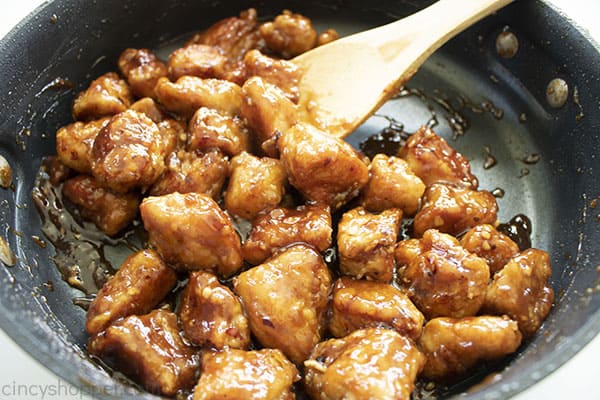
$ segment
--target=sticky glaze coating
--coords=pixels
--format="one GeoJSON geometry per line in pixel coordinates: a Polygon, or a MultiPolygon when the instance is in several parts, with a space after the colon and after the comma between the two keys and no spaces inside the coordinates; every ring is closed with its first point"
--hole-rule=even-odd
{"type": "Polygon", "coordinates": [[[78,172],[85,174],[91,174],[91,153],[96,137],[102,128],[106,126],[110,121],[110,117],[105,117],[85,123],[79,121],[60,128],[56,134],[56,146],[57,154],[61,162],[68,167],[73,169],[78,172]]]}
{"type": "Polygon", "coordinates": [[[489,268],[485,260],[470,253],[463,249],[456,238],[435,230],[427,230],[420,240],[413,239],[399,243],[394,254],[399,267],[397,279],[398,284],[405,288],[409,297],[423,313],[427,319],[443,316],[456,318],[476,315],[484,302],[488,283],[490,276],[489,268]]]}
{"type": "Polygon", "coordinates": [[[118,60],[118,66],[121,73],[125,77],[133,95],[140,97],[155,97],[154,88],[159,78],[167,76],[167,66],[160,60],[156,56],[150,49],[140,49],[128,48],[122,52],[118,60]]]}
{"type": "Polygon", "coordinates": [[[356,331],[342,339],[331,339],[318,344],[312,352],[309,360],[305,361],[305,386],[312,399],[339,400],[351,398],[358,399],[379,399],[386,400],[409,399],[414,387],[415,378],[422,368],[425,361],[424,357],[412,341],[396,332],[388,329],[371,328],[356,331]]]}
{"type": "Polygon", "coordinates": [[[247,351],[231,349],[220,352],[208,352],[203,355],[202,362],[202,373],[194,392],[193,400],[247,399],[258,400],[294,400],[295,396],[292,390],[292,384],[300,379],[297,368],[277,349],[266,349],[255,351],[247,351]]]}
{"type": "Polygon", "coordinates": [[[148,392],[159,395],[172,396],[181,390],[191,389],[196,382],[199,365],[199,359],[197,351],[184,343],[179,334],[179,329],[177,323],[177,317],[174,313],[162,310],[155,310],[148,314],[140,316],[133,315],[120,320],[109,326],[106,330],[91,338],[88,344],[88,351],[92,354],[101,358],[110,365],[118,366],[119,370],[139,382],[148,392]]]}
{"type": "Polygon", "coordinates": [[[349,276],[387,283],[391,282],[395,267],[394,250],[397,239],[397,235],[402,217],[402,211],[398,209],[389,209],[377,214],[368,213],[362,206],[344,213],[338,225],[337,242],[340,272],[349,276]]]}
{"type": "Polygon", "coordinates": [[[284,250],[262,264],[240,274],[233,281],[235,291],[240,297],[248,316],[252,332],[264,347],[279,348],[289,359],[299,365],[306,359],[315,345],[322,339],[325,326],[324,318],[331,288],[331,279],[329,271],[321,256],[310,245],[298,244],[284,250]]]}
{"type": "Polygon", "coordinates": [[[166,265],[155,251],[147,249],[138,251],[127,258],[114,276],[110,278],[100,290],[88,309],[86,320],[86,330],[91,335],[97,334],[105,329],[114,321],[120,318],[135,314],[140,315],[151,311],[171,290],[175,286],[177,279],[176,272],[166,265]]]}
{"type": "Polygon", "coordinates": [[[554,292],[548,281],[551,275],[551,269],[550,258],[547,252],[537,249],[528,249],[513,257],[501,270],[497,272],[487,291],[484,308],[489,313],[497,315],[506,314],[518,322],[520,330],[525,338],[529,338],[537,331],[551,309],[554,298],[554,292]]]}
{"type": "Polygon", "coordinates": [[[468,251],[477,255],[485,259],[489,267],[492,274],[502,269],[510,259],[518,253],[519,249],[518,245],[507,236],[497,230],[492,226],[488,224],[483,224],[470,229],[460,240],[461,245],[468,251]]]}
{"type": "Polygon", "coordinates": [[[493,316],[478,316],[459,319],[447,318],[434,318],[427,323],[419,340],[419,345],[427,359],[422,373],[425,378],[436,381],[453,381],[463,376],[481,361],[492,361],[503,357],[516,351],[521,343],[522,336],[518,329],[517,323],[506,316],[499,317],[493,316]]]}
{"type": "Polygon", "coordinates": [[[185,270],[195,270],[200,269],[216,271],[220,276],[229,276],[236,272],[242,265],[241,249],[240,239],[235,230],[232,221],[213,199],[204,194],[196,193],[172,193],[161,196],[145,198],[140,207],[141,217],[149,236],[149,243],[155,248],[165,261],[185,270]]]}
{"type": "Polygon", "coordinates": [[[238,117],[232,117],[223,114],[214,109],[204,107],[200,107],[194,114],[189,123],[189,133],[187,136],[187,151],[193,151],[197,150],[206,151],[216,147],[228,156],[234,156],[244,151],[250,151],[250,141],[249,134],[244,120],[238,117]]]}
{"type": "Polygon", "coordinates": [[[260,27],[260,34],[265,41],[267,46],[280,54],[283,58],[291,58],[312,49],[317,44],[317,34],[310,20],[302,15],[294,13],[286,9],[271,22],[264,23],[260,27]]]}
{"type": "Polygon", "coordinates": [[[332,245],[332,218],[328,207],[321,205],[304,205],[293,209],[279,207],[259,216],[253,221],[251,230],[242,247],[244,259],[253,264],[260,264],[280,249],[294,243],[308,243],[322,253],[332,245]]]}
{"type": "Polygon", "coordinates": [[[495,197],[487,191],[478,191],[454,185],[441,183],[435,183],[428,187],[424,194],[422,207],[414,217],[414,234],[418,237],[423,235],[427,229],[436,229],[442,232],[454,235],[458,235],[471,228],[481,224],[496,224],[498,208],[495,197]]]}
{"type": "Polygon", "coordinates": [[[281,202],[286,191],[287,175],[282,163],[277,159],[266,157],[260,158],[245,152],[232,158],[230,166],[230,179],[224,197],[224,205],[226,210],[232,214],[251,220],[263,211],[267,211],[277,206],[281,202]]]}
{"type": "Polygon", "coordinates": [[[389,327],[401,334],[415,340],[419,338],[424,321],[424,316],[404,293],[397,288],[389,284],[354,279],[346,277],[342,277],[334,284],[332,297],[331,314],[328,327],[334,337],[343,337],[357,330],[370,327],[389,327]]]}
{"type": "Polygon", "coordinates": [[[230,289],[219,282],[216,276],[211,273],[203,271],[195,271],[190,273],[188,283],[182,295],[178,312],[184,336],[194,345],[208,347],[219,350],[227,348],[247,349],[250,343],[250,330],[246,316],[239,298],[232,293],[230,289]]]}
{"type": "Polygon", "coordinates": [[[327,204],[333,211],[339,208],[353,198],[357,196],[361,188],[367,183],[369,176],[368,167],[349,144],[322,131],[308,124],[296,124],[282,134],[277,143],[281,159],[287,171],[290,183],[303,194],[307,200],[327,204]]]}
{"type": "Polygon", "coordinates": [[[117,234],[128,226],[134,220],[138,213],[138,207],[140,203],[140,196],[136,193],[126,193],[124,194],[114,193],[104,187],[96,180],[92,177],[85,175],[79,175],[65,181],[62,190],[64,196],[77,206],[83,218],[90,220],[101,230],[108,235],[112,236],[117,234]]]}
{"type": "Polygon", "coordinates": [[[437,182],[444,182],[453,183],[473,189],[477,189],[478,185],[478,179],[471,173],[469,161],[449,145],[445,139],[435,134],[432,129],[426,127],[422,127],[410,137],[399,151],[399,156],[407,161],[412,171],[428,186],[437,182]]]}
{"type": "Polygon", "coordinates": [[[74,120],[87,121],[106,116],[111,116],[124,111],[131,105],[133,98],[128,84],[115,73],[109,72],[95,79],[86,90],[78,94],[74,102],[72,110],[74,120]]]}
{"type": "Polygon", "coordinates": [[[244,56],[244,64],[246,71],[248,77],[258,76],[265,82],[269,83],[277,87],[283,91],[288,99],[297,105],[299,98],[299,91],[298,87],[301,77],[301,72],[298,66],[290,61],[275,59],[262,54],[259,50],[251,50],[244,56]]]}

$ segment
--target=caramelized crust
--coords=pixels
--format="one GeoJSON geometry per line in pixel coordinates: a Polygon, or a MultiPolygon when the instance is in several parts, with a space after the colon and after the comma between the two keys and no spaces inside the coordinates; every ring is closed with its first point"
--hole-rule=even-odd
{"type": "Polygon", "coordinates": [[[333,291],[329,329],[334,337],[343,337],[359,329],[371,327],[388,327],[403,335],[415,340],[419,338],[424,321],[424,316],[404,293],[392,285],[342,277],[336,281],[333,291]]]}
{"type": "Polygon", "coordinates": [[[291,61],[281,60],[277,60],[264,55],[258,50],[252,50],[247,53],[244,58],[244,63],[248,77],[256,76],[261,77],[263,81],[279,87],[293,103],[297,104],[299,97],[299,91],[298,87],[301,76],[301,72],[298,66],[291,61]]]}
{"type": "Polygon", "coordinates": [[[95,79],[85,91],[79,93],[74,101],[72,112],[74,120],[88,121],[106,116],[114,115],[124,111],[130,106],[133,100],[129,87],[125,81],[121,80],[116,73],[112,72],[103,75],[95,79]]]}
{"type": "Polygon", "coordinates": [[[502,269],[511,258],[519,253],[519,246],[507,236],[495,229],[492,225],[487,224],[483,224],[470,229],[460,240],[462,246],[468,251],[485,259],[488,264],[491,273],[493,274],[502,269]]]}
{"type": "Polygon", "coordinates": [[[229,156],[234,156],[244,151],[250,151],[250,141],[248,132],[243,119],[222,114],[216,110],[204,107],[200,107],[194,114],[189,123],[189,134],[187,137],[187,150],[192,151],[197,150],[206,151],[213,148],[217,148],[229,156]]]}
{"type": "Polygon", "coordinates": [[[151,50],[147,49],[138,49],[128,48],[122,52],[118,60],[118,65],[121,72],[126,78],[133,94],[138,98],[147,97],[155,98],[154,88],[159,78],[167,76],[167,68],[165,64],[157,58],[151,50]]]}
{"type": "Polygon", "coordinates": [[[284,10],[281,14],[276,17],[274,21],[265,23],[260,26],[260,33],[267,46],[285,58],[292,58],[313,48],[317,42],[317,34],[310,20],[302,15],[292,12],[288,10],[284,10]]]}
{"type": "Polygon", "coordinates": [[[117,366],[119,370],[139,383],[150,393],[167,396],[173,396],[180,390],[191,389],[196,381],[199,367],[199,357],[195,350],[184,343],[180,336],[177,324],[177,316],[170,312],[162,310],[155,310],[150,313],[142,316],[130,316],[116,322],[101,333],[91,338],[88,344],[88,352],[98,357],[111,366],[117,366]]]}
{"type": "Polygon", "coordinates": [[[215,349],[233,348],[246,349],[250,343],[250,333],[248,322],[239,299],[225,286],[220,284],[216,276],[208,272],[200,271],[192,271],[189,276],[189,281],[182,295],[179,307],[179,316],[184,335],[193,344],[199,346],[208,346],[215,349]]]}
{"type": "Polygon", "coordinates": [[[264,349],[256,351],[247,351],[231,349],[220,352],[208,352],[203,355],[202,362],[202,373],[193,396],[193,400],[222,400],[226,399],[271,400],[295,400],[292,384],[300,379],[298,371],[294,365],[277,349],[264,349]]]}
{"type": "Polygon", "coordinates": [[[120,318],[135,314],[140,315],[151,311],[171,290],[175,285],[177,278],[175,271],[168,267],[156,252],[148,248],[137,252],[128,257],[120,267],[116,274],[107,281],[100,290],[88,309],[86,323],[86,330],[91,335],[95,335],[107,328],[111,323],[120,318]]]}
{"type": "Polygon", "coordinates": [[[443,318],[435,318],[427,323],[419,340],[419,345],[427,359],[422,375],[427,379],[440,382],[449,382],[462,377],[483,361],[499,359],[516,351],[520,344],[522,336],[518,329],[517,323],[506,316],[501,317],[489,316],[481,316],[477,317],[466,317],[461,319],[443,318]]]}
{"type": "Polygon", "coordinates": [[[163,258],[167,262],[185,270],[214,270],[221,276],[230,276],[242,266],[241,247],[240,240],[228,215],[220,209],[217,203],[207,195],[198,193],[172,193],[162,196],[145,198],[140,207],[141,217],[149,236],[149,242],[163,258]]]}
{"type": "Polygon", "coordinates": [[[478,179],[471,173],[469,161],[449,145],[446,140],[434,133],[430,128],[423,126],[409,138],[399,152],[400,157],[407,161],[411,170],[428,186],[437,182],[443,182],[452,183],[476,190],[478,186],[478,179]]]}
{"type": "Polygon", "coordinates": [[[225,64],[227,60],[222,54],[220,50],[212,46],[197,44],[190,44],[190,45],[177,49],[170,54],[168,62],[168,73],[170,80],[175,81],[183,76],[195,76],[201,78],[221,78],[224,73],[225,64]]]}
{"type": "Polygon", "coordinates": [[[258,217],[254,220],[248,237],[244,243],[242,249],[245,260],[255,265],[264,261],[281,248],[294,243],[307,243],[322,252],[332,245],[332,220],[328,207],[320,205],[305,205],[294,209],[282,208],[276,208],[258,217]]]}
{"type": "Polygon", "coordinates": [[[105,117],[100,119],[91,121],[86,123],[78,121],[65,126],[59,129],[56,134],[56,149],[58,157],[62,163],[78,172],[85,174],[91,174],[91,154],[95,139],[98,134],[110,121],[110,117],[105,117]]]}
{"type": "Polygon", "coordinates": [[[411,340],[390,329],[371,328],[356,331],[342,339],[332,339],[318,344],[313,350],[309,360],[305,361],[305,386],[312,399],[319,400],[369,399],[395,400],[400,399],[409,399],[414,388],[416,378],[425,363],[425,358],[411,340]]]}
{"type": "Polygon", "coordinates": [[[289,359],[298,364],[307,359],[313,347],[321,340],[325,328],[324,319],[330,291],[331,281],[329,270],[320,255],[308,245],[297,244],[282,251],[262,264],[242,273],[233,280],[235,291],[240,297],[248,316],[252,332],[263,346],[280,349],[289,359]]]}

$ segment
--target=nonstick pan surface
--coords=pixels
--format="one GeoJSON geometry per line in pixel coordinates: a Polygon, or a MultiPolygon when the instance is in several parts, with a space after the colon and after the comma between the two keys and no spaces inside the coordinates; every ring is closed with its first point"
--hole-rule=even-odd
{"type": "MultiPolygon", "coordinates": [[[[532,246],[550,251],[553,263],[553,285],[557,295],[554,308],[539,333],[508,360],[499,375],[469,391],[467,399],[504,399],[527,388],[563,364],[600,331],[599,271],[600,208],[595,208],[600,191],[597,175],[600,164],[600,110],[597,103],[600,86],[600,56],[597,48],[580,34],[571,24],[542,2],[522,0],[515,3],[464,32],[433,55],[409,83],[405,94],[387,104],[347,140],[357,147],[371,135],[391,126],[411,133],[424,123],[438,121],[434,129],[469,159],[483,189],[503,189],[504,196],[498,199],[502,223],[521,213],[532,219],[532,246]],[[568,100],[562,108],[552,108],[546,100],[546,85],[554,78],[564,79],[570,87],[568,100]],[[495,39],[506,26],[519,40],[519,51],[513,59],[504,59],[495,52],[495,39]],[[488,169],[491,155],[498,163],[488,169]]],[[[14,190],[0,190],[0,219],[3,236],[18,259],[14,267],[0,268],[0,326],[21,346],[59,376],[101,398],[141,398],[152,397],[113,377],[85,355],[84,311],[73,305],[72,299],[83,295],[63,281],[52,260],[56,250],[51,246],[40,246],[41,221],[30,196],[42,158],[55,152],[54,134],[57,128],[70,122],[70,108],[75,94],[87,86],[93,77],[116,69],[115,60],[125,47],[149,47],[165,53],[182,37],[251,6],[263,17],[274,16],[285,7],[311,17],[319,29],[333,27],[344,35],[395,20],[426,6],[428,1],[283,1],[209,1],[161,0],[137,1],[107,0],[101,1],[65,0],[46,3],[0,41],[0,111],[0,152],[14,169],[14,190]]],[[[449,398],[468,389],[466,384],[445,395],[449,398]]]]}

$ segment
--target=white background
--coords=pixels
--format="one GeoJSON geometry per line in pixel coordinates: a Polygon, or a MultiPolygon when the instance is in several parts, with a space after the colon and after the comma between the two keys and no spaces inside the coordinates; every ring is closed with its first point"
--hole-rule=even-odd
{"type": "MultiPolygon", "coordinates": [[[[12,342],[13,341],[0,329],[0,399],[6,400],[45,399],[90,399],[77,389],[60,380],[12,342]],[[47,395],[51,389],[60,391],[60,395],[51,396],[47,395]],[[27,395],[19,385],[29,385],[27,395]],[[43,388],[47,389],[46,396],[41,395],[43,388]]],[[[562,399],[600,399],[600,363],[597,358],[600,353],[600,335],[570,361],[550,376],[524,393],[516,397],[517,400],[562,399]]],[[[551,2],[561,9],[581,26],[588,30],[598,43],[600,43],[600,25],[598,21],[600,14],[600,0],[552,0],[551,2]]],[[[0,37],[4,36],[18,21],[44,1],[40,0],[0,0],[2,10],[0,14],[0,37]]]]}

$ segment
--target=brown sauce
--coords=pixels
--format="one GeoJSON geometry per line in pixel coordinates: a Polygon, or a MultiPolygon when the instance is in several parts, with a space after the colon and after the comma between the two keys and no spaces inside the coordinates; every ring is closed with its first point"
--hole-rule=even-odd
{"type": "Polygon", "coordinates": [[[503,233],[512,239],[518,246],[521,251],[531,248],[531,241],[532,225],[530,219],[526,216],[522,214],[517,214],[507,223],[500,224],[497,228],[497,230],[503,233]]]}

